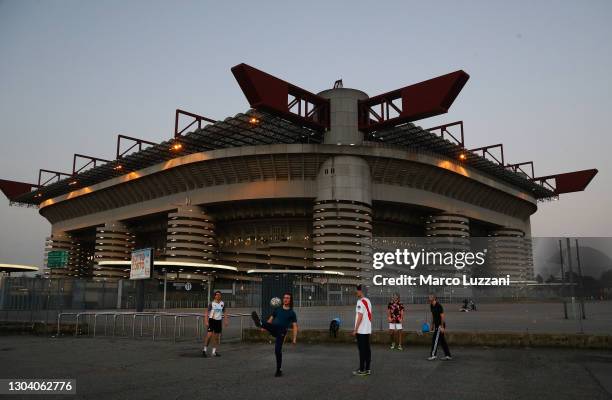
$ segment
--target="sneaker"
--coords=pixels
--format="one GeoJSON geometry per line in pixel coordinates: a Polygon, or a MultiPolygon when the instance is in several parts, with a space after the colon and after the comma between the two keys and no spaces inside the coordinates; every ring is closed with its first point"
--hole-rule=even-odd
{"type": "Polygon", "coordinates": [[[252,318],[255,325],[259,328],[261,328],[262,327],[260,318],[256,312],[257,311],[253,311],[251,315],[252,318]]]}
{"type": "Polygon", "coordinates": [[[281,370],[277,370],[274,376],[277,377],[282,377],[283,375],[282,371],[281,370]]]}
{"type": "Polygon", "coordinates": [[[367,372],[366,371],[356,370],[352,372],[353,375],[358,376],[366,376],[367,374],[367,372]]]}
{"type": "Polygon", "coordinates": [[[203,358],[207,358],[208,356],[206,351],[202,350],[202,356],[203,358]]]}
{"type": "Polygon", "coordinates": [[[395,343],[392,343],[390,346],[390,348],[391,350],[395,349],[395,343]]]}
{"type": "Polygon", "coordinates": [[[452,357],[450,356],[445,356],[440,359],[447,361],[453,360],[452,359],[452,357]]]}
{"type": "Polygon", "coordinates": [[[433,361],[437,359],[437,356],[431,356],[426,359],[429,361],[433,361]]]}
{"type": "Polygon", "coordinates": [[[366,370],[365,373],[367,375],[371,375],[371,370],[366,370]]]}
{"type": "Polygon", "coordinates": [[[403,351],[403,348],[400,344],[397,348],[397,350],[402,351],[403,351]]]}
{"type": "Polygon", "coordinates": [[[213,355],[213,357],[221,357],[221,355],[217,352],[216,351],[213,355]]]}

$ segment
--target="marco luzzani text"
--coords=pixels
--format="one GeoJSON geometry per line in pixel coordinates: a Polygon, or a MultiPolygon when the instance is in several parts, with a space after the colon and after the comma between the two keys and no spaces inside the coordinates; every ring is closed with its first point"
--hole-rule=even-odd
{"type": "MultiPolygon", "coordinates": [[[[379,271],[388,266],[405,269],[413,271],[422,266],[431,268],[440,267],[453,267],[459,271],[463,270],[467,267],[480,267],[485,264],[486,256],[486,250],[479,252],[455,252],[427,251],[423,249],[419,251],[413,251],[406,249],[398,249],[393,252],[374,252],[373,257],[373,269],[379,271]]],[[[503,277],[476,277],[465,274],[453,276],[435,276],[431,274],[403,274],[393,277],[386,277],[381,274],[373,274],[373,283],[377,286],[494,286],[510,286],[510,274],[503,277]]]]}

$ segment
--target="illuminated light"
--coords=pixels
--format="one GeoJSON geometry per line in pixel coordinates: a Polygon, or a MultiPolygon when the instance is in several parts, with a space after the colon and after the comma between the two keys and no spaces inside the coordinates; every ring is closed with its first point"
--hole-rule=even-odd
{"type": "Polygon", "coordinates": [[[467,156],[466,157],[465,153],[461,153],[459,156],[459,159],[463,161],[466,160],[467,156]]]}
{"type": "Polygon", "coordinates": [[[72,180],[74,181],[69,182],[69,185],[75,185],[79,182],[76,180],[72,180]]]}
{"type": "Polygon", "coordinates": [[[254,117],[250,117],[249,119],[249,123],[253,125],[255,125],[259,124],[260,120],[258,118],[254,117]]]}
{"type": "Polygon", "coordinates": [[[449,170],[462,175],[468,177],[470,176],[466,168],[450,161],[445,160],[437,163],[437,166],[441,168],[449,170]]]}
{"type": "Polygon", "coordinates": [[[30,271],[38,271],[39,268],[34,266],[25,265],[11,264],[0,263],[0,270],[5,269],[9,269],[21,271],[25,272],[30,271]]]}
{"type": "Polygon", "coordinates": [[[344,275],[343,272],[336,271],[314,270],[296,270],[274,269],[252,269],[247,271],[247,274],[266,273],[283,273],[306,274],[314,274],[335,275],[344,275]]]}
{"type": "MultiPolygon", "coordinates": [[[[154,261],[154,266],[179,266],[201,268],[211,268],[227,270],[235,271],[239,270],[235,267],[225,265],[215,264],[201,263],[191,262],[169,261],[154,261]]],[[[98,266],[111,265],[131,265],[131,260],[109,260],[107,261],[102,261],[98,262],[98,266]]]]}
{"type": "Polygon", "coordinates": [[[123,166],[120,164],[119,164],[115,166],[114,169],[114,170],[119,171],[123,169],[123,166]]]}
{"type": "Polygon", "coordinates": [[[174,151],[178,151],[182,149],[183,147],[183,145],[181,143],[177,142],[175,142],[171,147],[170,149],[174,151]]]}

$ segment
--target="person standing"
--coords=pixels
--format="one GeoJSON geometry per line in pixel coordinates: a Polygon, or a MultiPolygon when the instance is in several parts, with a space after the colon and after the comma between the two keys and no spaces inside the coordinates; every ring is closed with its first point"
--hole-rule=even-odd
{"type": "Polygon", "coordinates": [[[395,293],[392,297],[391,302],[388,303],[387,314],[389,325],[389,329],[391,341],[391,350],[395,349],[395,345],[397,341],[397,350],[403,351],[402,342],[402,323],[404,316],[404,307],[400,300],[399,294],[395,293]]]}
{"type": "Polygon", "coordinates": [[[451,354],[445,339],[446,324],[444,310],[442,306],[435,295],[429,295],[430,308],[432,315],[432,324],[433,332],[431,353],[427,360],[431,361],[436,360],[436,356],[438,345],[441,345],[445,354],[442,360],[452,360],[451,354]]]}
{"type": "Polygon", "coordinates": [[[202,352],[202,357],[207,357],[207,349],[212,338],[213,343],[212,356],[215,357],[220,357],[220,355],[217,351],[217,349],[220,345],[220,336],[222,332],[223,324],[228,325],[228,321],[224,303],[222,300],[222,295],[220,291],[215,291],[213,301],[209,304],[204,317],[205,325],[207,329],[207,334],[204,341],[204,346],[202,352]]]}
{"type": "Polygon", "coordinates": [[[267,321],[262,322],[255,311],[252,312],[252,318],[256,326],[269,332],[275,339],[276,372],[274,377],[280,377],[283,375],[282,370],[282,347],[290,325],[292,328],[292,345],[296,344],[298,329],[296,314],[293,309],[293,298],[291,293],[284,293],[281,307],[275,308],[272,314],[267,321]]]}
{"type": "Polygon", "coordinates": [[[356,290],[357,301],[356,308],[356,312],[354,329],[352,333],[356,337],[359,354],[359,368],[353,372],[353,375],[360,376],[366,376],[371,374],[371,357],[370,338],[372,331],[372,306],[370,300],[365,297],[362,289],[362,285],[357,285],[356,290]]]}

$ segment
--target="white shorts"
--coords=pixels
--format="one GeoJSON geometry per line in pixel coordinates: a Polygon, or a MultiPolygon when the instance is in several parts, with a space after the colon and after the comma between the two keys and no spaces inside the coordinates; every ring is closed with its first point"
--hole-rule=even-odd
{"type": "Polygon", "coordinates": [[[402,324],[400,323],[389,323],[389,329],[392,330],[402,330],[402,324]]]}

